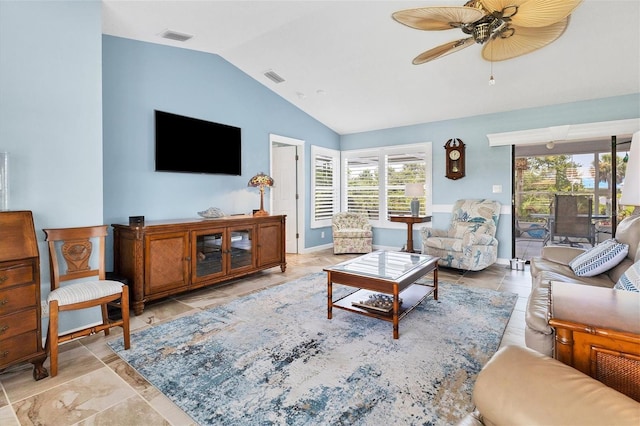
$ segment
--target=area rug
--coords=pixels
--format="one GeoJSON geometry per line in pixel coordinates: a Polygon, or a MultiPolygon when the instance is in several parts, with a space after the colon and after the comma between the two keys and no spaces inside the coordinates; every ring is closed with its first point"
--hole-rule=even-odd
{"type": "MultiPolygon", "coordinates": [[[[120,338],[109,343],[117,354],[201,425],[318,425],[323,424],[378,425],[391,422],[395,424],[440,425],[454,424],[473,409],[471,394],[476,375],[498,348],[518,295],[440,282],[439,300],[427,299],[400,322],[400,339],[393,340],[392,323],[334,308],[332,320],[327,319],[326,273],[316,273],[287,283],[240,298],[233,302],[142,330],[131,335],[131,349],[124,351],[120,338]]],[[[354,290],[348,287],[334,284],[334,299],[354,290]]]]}

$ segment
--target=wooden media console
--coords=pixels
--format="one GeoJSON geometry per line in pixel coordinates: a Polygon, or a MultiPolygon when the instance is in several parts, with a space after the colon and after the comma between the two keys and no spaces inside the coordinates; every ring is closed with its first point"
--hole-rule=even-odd
{"type": "Polygon", "coordinates": [[[146,302],[223,282],[269,268],[280,266],[282,272],[286,270],[285,247],[285,215],[259,216],[242,215],[210,219],[193,219],[152,221],[140,226],[113,224],[114,232],[114,273],[128,280],[130,296],[130,304],[136,316],[142,313],[146,302]]]}

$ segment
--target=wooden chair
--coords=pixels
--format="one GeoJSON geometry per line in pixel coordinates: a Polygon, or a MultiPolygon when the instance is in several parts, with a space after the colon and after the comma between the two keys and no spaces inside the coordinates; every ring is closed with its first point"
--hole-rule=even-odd
{"type": "Polygon", "coordinates": [[[109,329],[118,326],[123,328],[124,348],[129,350],[130,344],[128,287],[119,282],[105,279],[105,237],[107,233],[107,225],[94,226],[59,229],[44,229],[48,243],[51,275],[51,292],[46,300],[49,306],[49,324],[45,348],[50,355],[50,375],[53,377],[57,375],[59,344],[76,338],[104,331],[109,336],[109,329]],[[83,309],[100,305],[102,313],[102,324],[59,335],[58,324],[60,312],[83,309]],[[108,316],[108,305],[118,302],[121,309],[121,319],[111,321],[108,316]]]}

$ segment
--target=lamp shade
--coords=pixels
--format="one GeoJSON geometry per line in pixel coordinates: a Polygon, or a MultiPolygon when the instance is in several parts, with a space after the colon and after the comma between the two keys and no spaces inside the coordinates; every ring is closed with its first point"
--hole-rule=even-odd
{"type": "Polygon", "coordinates": [[[410,208],[412,216],[419,216],[420,203],[417,197],[422,197],[425,195],[424,184],[422,183],[408,183],[405,187],[405,196],[410,197],[414,197],[410,204],[410,208]]]}
{"type": "Polygon", "coordinates": [[[640,206],[640,131],[633,134],[626,170],[623,188],[619,204],[626,206],[640,206]]]}
{"type": "Polygon", "coordinates": [[[274,184],[274,180],[270,176],[266,175],[262,172],[261,172],[249,179],[248,186],[253,187],[258,187],[260,190],[260,209],[255,211],[254,212],[254,216],[266,216],[269,214],[264,208],[264,187],[272,187],[274,184]]]}
{"type": "Polygon", "coordinates": [[[405,187],[405,196],[410,197],[420,197],[425,195],[424,184],[422,183],[408,183],[405,187]]]}
{"type": "Polygon", "coordinates": [[[275,184],[272,178],[262,172],[260,172],[260,173],[254,176],[249,180],[248,185],[248,186],[255,187],[271,187],[275,184]]]}

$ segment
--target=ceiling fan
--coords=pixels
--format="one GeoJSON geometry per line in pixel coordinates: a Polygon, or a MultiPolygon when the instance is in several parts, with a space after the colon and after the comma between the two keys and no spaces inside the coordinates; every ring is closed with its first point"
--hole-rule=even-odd
{"type": "Polygon", "coordinates": [[[402,24],[420,30],[447,30],[457,28],[462,30],[468,37],[446,43],[426,51],[414,58],[413,64],[422,64],[463,49],[475,43],[484,45],[481,56],[488,61],[500,61],[526,54],[546,46],[560,37],[568,26],[570,15],[580,4],[583,0],[470,0],[463,6],[450,6],[430,7],[402,10],[392,14],[393,19],[402,24]]]}

